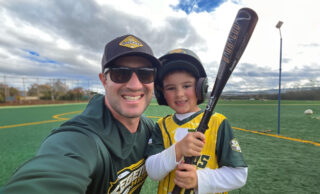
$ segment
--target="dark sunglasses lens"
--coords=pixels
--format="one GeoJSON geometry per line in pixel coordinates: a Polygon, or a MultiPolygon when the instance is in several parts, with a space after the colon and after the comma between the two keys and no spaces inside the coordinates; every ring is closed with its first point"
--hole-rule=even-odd
{"type": "Polygon", "coordinates": [[[128,82],[131,77],[132,73],[132,71],[128,69],[116,68],[110,70],[110,77],[113,82],[119,83],[123,83],[128,82]]]}
{"type": "Polygon", "coordinates": [[[153,82],[155,77],[155,69],[151,68],[143,68],[139,69],[133,68],[111,68],[110,71],[110,77],[113,82],[120,83],[125,83],[129,81],[131,77],[133,72],[135,72],[139,79],[141,83],[146,84],[153,82]]]}
{"type": "Polygon", "coordinates": [[[154,81],[155,74],[155,70],[150,68],[151,69],[141,69],[137,70],[137,73],[140,81],[145,84],[150,83],[154,81]]]}

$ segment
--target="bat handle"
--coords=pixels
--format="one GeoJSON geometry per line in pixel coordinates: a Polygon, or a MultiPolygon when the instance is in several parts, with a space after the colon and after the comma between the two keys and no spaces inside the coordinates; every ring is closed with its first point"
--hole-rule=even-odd
{"type": "Polygon", "coordinates": [[[178,186],[176,184],[172,192],[170,193],[175,194],[180,194],[182,189],[183,188],[181,188],[178,186]]]}
{"type": "MultiPolygon", "coordinates": [[[[180,194],[182,189],[183,188],[181,188],[178,186],[176,184],[173,190],[170,194],[180,194]]],[[[193,189],[187,189],[186,188],[185,193],[191,193],[189,192],[193,189]]]]}
{"type": "MultiPolygon", "coordinates": [[[[184,162],[187,164],[192,164],[195,159],[195,157],[193,156],[189,157],[185,157],[184,159],[184,162]]],[[[173,188],[172,194],[180,194],[182,189],[182,188],[177,185],[175,185],[174,190],[173,188]]]]}

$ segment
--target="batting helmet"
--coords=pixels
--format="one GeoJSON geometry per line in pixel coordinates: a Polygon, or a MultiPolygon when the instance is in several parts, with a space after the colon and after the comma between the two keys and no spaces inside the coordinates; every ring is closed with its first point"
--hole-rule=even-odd
{"type": "Polygon", "coordinates": [[[165,76],[170,72],[177,70],[185,70],[193,75],[196,79],[196,88],[197,104],[201,104],[204,100],[207,93],[208,85],[207,77],[206,73],[198,56],[192,51],[188,49],[181,48],[175,49],[170,51],[159,59],[162,64],[162,68],[159,70],[157,78],[154,83],[155,84],[154,91],[157,101],[159,105],[168,105],[165,99],[162,91],[163,87],[162,83],[165,76]]]}

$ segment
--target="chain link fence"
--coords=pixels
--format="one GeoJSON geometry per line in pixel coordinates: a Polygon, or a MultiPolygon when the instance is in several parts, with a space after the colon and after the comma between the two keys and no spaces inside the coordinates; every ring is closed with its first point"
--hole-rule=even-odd
{"type": "Polygon", "coordinates": [[[92,96],[97,93],[103,93],[103,87],[98,79],[96,80],[73,79],[59,78],[37,77],[28,76],[24,76],[10,75],[0,74],[0,103],[12,103],[16,102],[23,103],[27,101],[28,103],[39,101],[87,101],[92,96]]]}

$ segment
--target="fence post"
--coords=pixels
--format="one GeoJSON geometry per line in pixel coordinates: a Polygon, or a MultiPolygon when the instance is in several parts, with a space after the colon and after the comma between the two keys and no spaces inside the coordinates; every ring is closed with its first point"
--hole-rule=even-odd
{"type": "Polygon", "coordinates": [[[26,78],[22,77],[23,87],[23,94],[24,100],[26,96],[25,91],[25,79],[26,78]]]}
{"type": "Polygon", "coordinates": [[[40,86],[39,82],[39,78],[37,78],[37,96],[40,100],[40,95],[39,84],[40,86]]]}
{"type": "Polygon", "coordinates": [[[53,84],[53,79],[50,79],[51,83],[51,100],[54,101],[55,100],[54,97],[54,93],[53,95],[54,91],[53,84]]]}
{"type": "Polygon", "coordinates": [[[8,90],[8,85],[6,83],[6,75],[4,75],[4,101],[5,103],[8,96],[9,96],[8,93],[9,93],[8,90]]]}

